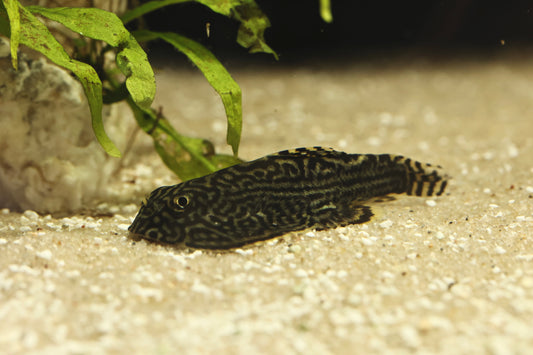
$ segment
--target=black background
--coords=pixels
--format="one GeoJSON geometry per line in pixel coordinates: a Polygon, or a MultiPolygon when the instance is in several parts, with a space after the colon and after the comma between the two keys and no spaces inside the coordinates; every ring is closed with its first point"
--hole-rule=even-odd
{"type": "MultiPolygon", "coordinates": [[[[489,51],[502,51],[519,46],[533,45],[533,1],[484,1],[478,0],[430,1],[340,1],[332,0],[333,23],[325,23],[320,17],[318,0],[297,1],[285,0],[257,0],[258,5],[269,18],[271,26],[265,33],[266,42],[280,55],[281,62],[292,62],[311,57],[320,58],[326,56],[353,55],[386,50],[408,50],[414,48],[431,52],[436,50],[489,51]]],[[[174,31],[203,43],[218,56],[229,57],[244,57],[248,51],[236,44],[238,22],[217,14],[202,5],[194,3],[186,3],[171,6],[154,12],[146,16],[147,26],[153,31],[174,31]],[[206,33],[206,25],[210,22],[210,37],[206,33]]],[[[173,53],[166,44],[159,43],[151,46],[153,52],[173,53]]],[[[274,61],[271,55],[257,54],[246,58],[253,61],[274,61]]]]}

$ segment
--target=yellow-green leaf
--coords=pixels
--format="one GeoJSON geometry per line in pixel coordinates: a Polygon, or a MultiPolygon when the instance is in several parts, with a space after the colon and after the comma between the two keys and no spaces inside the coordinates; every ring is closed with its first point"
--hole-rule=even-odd
{"type": "Polygon", "coordinates": [[[117,65],[126,77],[126,86],[135,103],[143,109],[149,109],[155,95],[155,80],[153,71],[148,61],[146,54],[135,39],[124,26],[122,22],[115,14],[96,8],[46,8],[35,6],[27,7],[31,12],[39,14],[62,24],[66,27],[86,37],[103,41],[114,47],[119,47],[116,59],[117,65]]]}
{"type": "Polygon", "coordinates": [[[223,168],[242,162],[241,160],[234,156],[219,154],[215,154],[215,150],[213,146],[209,141],[202,139],[184,136],[175,131],[175,130],[165,117],[157,114],[152,110],[149,111],[141,110],[129,99],[129,104],[140,127],[152,136],[154,142],[154,146],[164,163],[183,181],[202,176],[223,168]]]}
{"type": "Polygon", "coordinates": [[[333,21],[333,17],[332,17],[330,0],[320,0],[320,14],[322,18],[325,22],[330,23],[333,21]]]}
{"type": "Polygon", "coordinates": [[[227,119],[227,142],[232,148],[235,155],[237,156],[242,128],[242,98],[241,89],[224,67],[211,52],[199,43],[175,33],[161,33],[149,31],[138,31],[133,33],[139,41],[145,41],[159,38],[164,40],[186,55],[202,72],[210,84],[217,92],[221,98],[225,108],[227,119]]]}
{"type": "Polygon", "coordinates": [[[19,5],[17,0],[2,0],[9,18],[10,30],[10,49],[13,68],[18,69],[18,60],[17,53],[18,47],[20,40],[20,22],[19,5]]]}

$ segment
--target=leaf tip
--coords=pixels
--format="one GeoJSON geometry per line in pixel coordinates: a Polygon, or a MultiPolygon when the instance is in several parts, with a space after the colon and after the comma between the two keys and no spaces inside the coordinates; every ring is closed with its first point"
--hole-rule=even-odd
{"type": "Polygon", "coordinates": [[[18,60],[16,55],[16,53],[14,57],[12,54],[12,65],[15,71],[18,71],[18,60]]]}
{"type": "Polygon", "coordinates": [[[113,149],[106,149],[107,154],[115,158],[121,158],[122,156],[121,152],[115,147],[111,148],[113,149]]]}
{"type": "Polygon", "coordinates": [[[333,22],[333,16],[332,16],[330,0],[320,0],[320,14],[324,22],[329,23],[333,22]]]}

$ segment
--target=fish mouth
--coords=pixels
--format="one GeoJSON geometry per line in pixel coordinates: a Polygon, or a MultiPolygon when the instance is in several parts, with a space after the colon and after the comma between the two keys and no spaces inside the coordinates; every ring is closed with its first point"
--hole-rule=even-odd
{"type": "Polygon", "coordinates": [[[141,235],[140,231],[139,231],[141,223],[140,220],[139,215],[137,215],[130,226],[128,227],[128,231],[132,234],[141,235]]]}
{"type": "Polygon", "coordinates": [[[155,242],[169,244],[176,244],[181,242],[185,238],[179,237],[179,233],[172,233],[169,229],[161,215],[169,212],[165,210],[165,206],[161,203],[149,203],[142,206],[130,226],[128,227],[129,235],[136,239],[140,238],[149,240],[155,242]]]}
{"type": "Polygon", "coordinates": [[[145,234],[141,231],[139,230],[140,228],[140,224],[138,218],[135,218],[131,225],[128,228],[128,236],[133,239],[138,241],[139,240],[144,239],[146,238],[145,234]]]}
{"type": "Polygon", "coordinates": [[[160,237],[159,234],[160,234],[154,226],[151,226],[151,218],[146,218],[140,211],[131,224],[128,228],[129,235],[135,239],[145,239],[156,240],[160,237]]]}
{"type": "Polygon", "coordinates": [[[132,239],[135,242],[142,241],[140,240],[146,239],[144,235],[136,233],[129,232],[128,234],[128,238],[132,239]]]}
{"type": "Polygon", "coordinates": [[[132,227],[133,225],[128,229],[129,233],[129,237],[136,240],[144,239],[157,242],[163,242],[164,236],[158,230],[154,228],[146,230],[141,232],[137,231],[133,228],[132,227]]]}
{"type": "Polygon", "coordinates": [[[129,238],[133,239],[135,241],[146,240],[150,242],[157,243],[165,245],[183,245],[184,243],[183,238],[170,238],[157,229],[153,228],[141,233],[136,232],[130,230],[128,234],[129,238]]]}
{"type": "Polygon", "coordinates": [[[167,235],[165,235],[159,226],[153,222],[151,218],[141,218],[140,219],[138,215],[128,229],[130,237],[137,240],[142,239],[150,240],[150,241],[162,243],[170,243],[172,244],[176,242],[170,240],[167,235]]]}

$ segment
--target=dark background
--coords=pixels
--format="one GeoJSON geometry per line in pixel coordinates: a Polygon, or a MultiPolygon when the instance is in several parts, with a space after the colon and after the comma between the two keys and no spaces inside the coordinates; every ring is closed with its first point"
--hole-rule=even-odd
{"type": "MultiPolygon", "coordinates": [[[[533,0],[485,1],[477,0],[427,1],[344,1],[332,0],[333,23],[325,23],[320,17],[318,0],[299,1],[281,0],[257,0],[258,4],[271,21],[271,27],[265,31],[266,42],[280,55],[280,61],[289,63],[308,58],[321,58],[329,56],[356,56],[379,51],[402,51],[414,49],[431,53],[446,51],[500,52],[513,48],[533,45],[533,0]]],[[[215,13],[203,6],[195,3],[186,3],[171,6],[149,14],[146,19],[149,28],[156,31],[174,31],[203,43],[218,56],[226,59],[247,56],[247,61],[274,61],[272,56],[264,54],[247,55],[247,50],[236,44],[238,22],[215,13]],[[206,35],[206,22],[210,22],[210,37],[206,35]]],[[[152,52],[172,55],[173,51],[168,45],[157,43],[149,48],[152,52]]]]}

